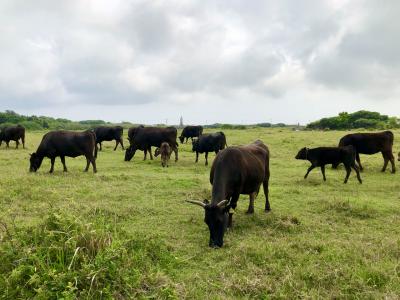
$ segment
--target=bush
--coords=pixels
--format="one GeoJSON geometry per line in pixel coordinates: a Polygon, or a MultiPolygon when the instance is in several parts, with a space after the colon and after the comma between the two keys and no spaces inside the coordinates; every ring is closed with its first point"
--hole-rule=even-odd
{"type": "Polygon", "coordinates": [[[52,212],[39,227],[23,228],[16,227],[12,231],[4,224],[4,236],[0,235],[0,255],[1,259],[0,270],[0,298],[9,299],[27,299],[38,298],[43,299],[122,298],[152,297],[159,298],[175,297],[175,291],[166,273],[176,263],[175,259],[169,252],[166,246],[156,239],[141,237],[128,238],[127,234],[116,228],[97,228],[91,224],[84,223],[69,216],[62,215],[58,212],[52,212]]]}
{"type": "Polygon", "coordinates": [[[395,128],[399,128],[399,122],[397,118],[393,117],[390,118],[386,115],[382,115],[377,112],[373,112],[362,110],[350,114],[346,112],[339,113],[339,115],[334,117],[327,118],[323,118],[318,121],[313,122],[308,124],[307,127],[309,129],[332,129],[336,130],[345,129],[358,129],[363,128],[374,129],[395,128]]]}

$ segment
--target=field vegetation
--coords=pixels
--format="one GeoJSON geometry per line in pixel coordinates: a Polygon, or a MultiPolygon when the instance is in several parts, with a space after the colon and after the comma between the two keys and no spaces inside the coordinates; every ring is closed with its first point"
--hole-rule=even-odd
{"type": "MultiPolygon", "coordinates": [[[[317,169],[311,172],[307,180],[302,179],[309,163],[293,159],[298,150],[305,146],[335,146],[346,131],[296,131],[285,128],[249,128],[245,129],[224,129],[229,145],[241,145],[260,139],[270,147],[271,155],[270,201],[272,210],[268,215],[263,211],[264,197],[261,190],[255,204],[255,215],[245,215],[249,197],[241,196],[234,219],[234,228],[226,235],[223,249],[208,248],[208,230],[203,221],[204,213],[200,207],[185,203],[187,199],[200,200],[210,198],[209,167],[204,166],[204,155],[196,165],[190,144],[179,146],[179,161],[163,169],[159,159],[143,161],[143,152],[138,151],[131,162],[123,162],[123,150],[112,151],[114,142],[104,143],[97,160],[98,173],[84,172],[85,158],[67,158],[68,173],[64,173],[59,158],[56,162],[54,174],[49,174],[50,163],[47,158],[37,173],[29,173],[29,153],[35,151],[45,131],[27,131],[27,149],[19,149],[0,147],[0,299],[62,299],[186,298],[190,299],[275,298],[375,298],[400,298],[400,174],[380,173],[383,162],[381,155],[361,156],[365,170],[362,174],[363,184],[358,184],[353,171],[347,185],[343,184],[345,172],[342,166],[339,170],[326,169],[327,181],[323,182],[321,173],[317,169]]],[[[400,139],[395,139],[394,150],[400,150],[400,139]]],[[[400,136],[400,130],[394,130],[395,136],[400,136]]],[[[207,129],[207,133],[220,129],[207,129]]]]}

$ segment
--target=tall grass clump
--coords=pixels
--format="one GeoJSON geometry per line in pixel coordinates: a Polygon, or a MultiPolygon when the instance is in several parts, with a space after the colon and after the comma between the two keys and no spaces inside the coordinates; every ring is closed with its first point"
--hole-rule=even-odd
{"type": "Polygon", "coordinates": [[[112,228],[102,225],[97,228],[95,224],[86,223],[67,215],[56,212],[52,212],[42,223],[37,226],[27,228],[21,227],[11,227],[2,222],[2,231],[0,235],[0,298],[7,299],[82,299],[135,298],[139,297],[176,298],[174,286],[168,274],[176,263],[168,248],[158,240],[141,237],[130,237],[120,229],[112,228]]]}

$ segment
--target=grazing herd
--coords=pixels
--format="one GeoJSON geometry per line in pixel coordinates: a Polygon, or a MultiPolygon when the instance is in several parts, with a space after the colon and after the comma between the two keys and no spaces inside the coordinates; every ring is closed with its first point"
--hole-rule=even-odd
{"type": "MultiPolygon", "coordinates": [[[[191,137],[192,143],[192,151],[196,153],[196,164],[200,153],[205,153],[205,165],[208,165],[208,153],[213,151],[217,154],[213,162],[210,172],[210,182],[212,186],[212,196],[211,201],[186,200],[202,207],[205,212],[205,221],[210,231],[209,247],[222,247],[224,235],[227,228],[232,227],[232,221],[233,211],[241,194],[249,195],[249,205],[247,213],[254,214],[254,201],[262,184],[265,196],[265,212],[270,211],[269,195],[270,161],[270,153],[268,147],[260,140],[244,146],[232,146],[228,147],[225,134],[221,132],[203,134],[203,126],[186,126],[178,138],[182,144],[191,137]]],[[[311,164],[306,173],[304,179],[316,167],[320,167],[324,182],[326,181],[325,166],[330,164],[334,168],[343,163],[346,171],[345,183],[347,183],[352,169],[356,172],[357,178],[361,184],[360,170],[363,170],[359,154],[373,154],[381,152],[384,160],[383,173],[390,161],[392,172],[395,173],[395,164],[392,150],[394,137],[391,130],[377,133],[363,133],[349,134],[341,138],[337,147],[302,148],[294,158],[301,160],[308,160],[311,164]]],[[[59,130],[46,133],[43,137],[36,151],[30,155],[30,171],[35,172],[39,169],[45,157],[50,159],[51,163],[50,174],[54,171],[55,158],[59,157],[63,165],[63,170],[67,172],[65,157],[85,156],[87,164],[83,171],[87,171],[92,163],[93,173],[97,172],[96,163],[98,144],[101,150],[103,141],[116,141],[114,151],[120,144],[123,150],[123,128],[119,126],[109,127],[104,126],[81,132],[59,130]]],[[[146,127],[142,125],[128,129],[129,147],[125,149],[125,161],[130,161],[134,156],[137,150],[143,151],[145,161],[148,153],[153,160],[151,147],[155,147],[155,156],[161,156],[161,167],[168,167],[171,154],[175,152],[175,162],[178,161],[177,129],[173,127],[146,127]]],[[[20,139],[25,149],[25,128],[18,125],[4,128],[0,132],[0,146],[3,140],[9,148],[9,141],[15,141],[17,149],[20,139]]]]}

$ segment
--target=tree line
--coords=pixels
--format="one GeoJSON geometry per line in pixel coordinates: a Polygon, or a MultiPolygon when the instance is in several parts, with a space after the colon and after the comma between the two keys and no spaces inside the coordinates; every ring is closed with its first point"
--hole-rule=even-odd
{"type": "Polygon", "coordinates": [[[338,130],[355,129],[359,129],[363,128],[368,129],[383,129],[400,128],[400,120],[395,117],[390,117],[386,115],[383,115],[377,112],[373,112],[364,110],[361,110],[353,113],[343,112],[336,116],[327,118],[323,118],[317,121],[309,123],[306,127],[308,129],[338,130]]]}
{"type": "Polygon", "coordinates": [[[83,130],[95,127],[104,125],[111,124],[102,120],[85,120],[77,122],[62,118],[55,118],[43,116],[27,116],[21,115],[11,110],[7,110],[4,112],[0,112],[0,127],[2,128],[7,126],[19,124],[23,126],[29,130],[36,130],[49,129],[53,130],[57,129],[78,130],[83,130]]]}

